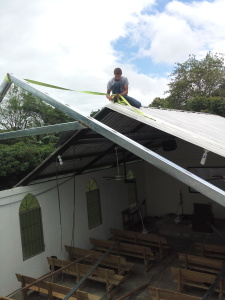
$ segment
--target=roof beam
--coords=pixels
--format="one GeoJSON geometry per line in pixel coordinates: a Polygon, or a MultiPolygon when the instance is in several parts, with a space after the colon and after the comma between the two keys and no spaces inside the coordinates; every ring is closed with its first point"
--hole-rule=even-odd
{"type": "Polygon", "coordinates": [[[57,108],[75,119],[80,121],[86,126],[99,133],[109,139],[113,142],[133,153],[176,179],[193,188],[207,197],[213,200],[219,204],[225,207],[225,191],[222,190],[174,163],[125,136],[91,117],[84,116],[83,114],[71,108],[64,105],[52,97],[44,93],[33,87],[23,80],[19,79],[12,75],[10,75],[10,80],[22,88],[26,90],[49,104],[57,108]]]}
{"type": "Polygon", "coordinates": [[[3,99],[6,94],[12,83],[10,81],[8,77],[8,73],[0,86],[0,103],[1,103],[3,99]]]}
{"type": "MultiPolygon", "coordinates": [[[[174,137],[166,133],[160,132],[158,133],[141,133],[133,134],[135,133],[128,134],[124,134],[124,136],[126,136],[135,141],[143,140],[144,141],[151,142],[158,139],[164,139],[162,138],[168,139],[174,137]]],[[[87,138],[83,138],[78,140],[77,144],[92,144],[105,143],[109,143],[110,141],[110,140],[104,137],[94,137],[94,138],[87,136],[87,138]]]]}
{"type": "Polygon", "coordinates": [[[29,136],[45,134],[59,132],[70,130],[79,130],[87,127],[85,127],[85,126],[80,123],[76,121],[77,122],[71,122],[58,124],[45,126],[42,127],[30,128],[22,130],[12,131],[10,132],[0,133],[0,140],[4,140],[29,136]]]}

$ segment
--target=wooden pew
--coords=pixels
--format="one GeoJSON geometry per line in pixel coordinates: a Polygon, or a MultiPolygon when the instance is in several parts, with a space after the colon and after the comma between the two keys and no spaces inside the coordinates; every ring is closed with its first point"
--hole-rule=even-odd
{"type": "Polygon", "coordinates": [[[206,257],[216,258],[220,259],[225,260],[225,245],[209,244],[207,243],[195,242],[195,249],[197,254],[206,257]]]}
{"type": "MultiPolygon", "coordinates": [[[[91,275],[87,278],[94,281],[101,282],[106,284],[106,289],[107,297],[109,298],[116,292],[118,287],[123,280],[124,280],[124,276],[116,274],[113,270],[98,267],[90,274],[91,275]]],[[[71,275],[76,276],[78,281],[90,270],[91,266],[89,265],[82,264],[78,263],[76,263],[61,272],[71,275]]],[[[47,259],[53,271],[54,270],[56,266],[61,268],[66,266],[70,264],[70,262],[48,257],[47,259]]]]}
{"type": "Polygon", "coordinates": [[[0,300],[15,300],[13,299],[8,297],[0,296],[0,300]]]}
{"type": "Polygon", "coordinates": [[[150,299],[155,300],[201,300],[202,298],[185,294],[172,291],[163,289],[160,289],[155,287],[149,286],[148,289],[148,293],[150,297],[150,299]]]}
{"type": "MultiPolygon", "coordinates": [[[[34,283],[32,286],[28,288],[30,290],[42,293],[48,295],[49,300],[54,300],[54,297],[60,299],[64,299],[64,298],[71,290],[71,288],[61,285],[46,281],[42,281],[35,284],[34,281],[35,282],[37,279],[30,277],[18,274],[16,274],[18,281],[22,283],[22,287],[24,287],[30,284],[34,283]]],[[[100,298],[101,297],[91,294],[89,294],[85,292],[78,290],[73,295],[70,299],[73,300],[99,300],[100,298]]],[[[24,300],[27,299],[27,291],[23,291],[24,296],[24,300]]]]}
{"type": "MultiPolygon", "coordinates": [[[[84,257],[83,261],[90,263],[92,265],[102,257],[102,253],[101,253],[97,251],[90,250],[73,247],[65,245],[66,250],[69,255],[69,260],[72,261],[84,257]]],[[[134,264],[127,262],[126,258],[124,257],[110,254],[102,261],[101,265],[104,266],[112,268],[117,270],[118,274],[122,275],[130,271],[134,264]]]]}
{"type": "Polygon", "coordinates": [[[152,250],[159,253],[160,257],[160,258],[164,258],[168,253],[168,251],[170,248],[169,246],[166,238],[158,235],[150,234],[145,234],[138,232],[131,231],[118,229],[112,229],[111,227],[110,231],[112,235],[114,240],[117,240],[134,244],[139,245],[147,246],[152,248],[152,250]]]}
{"type": "MultiPolygon", "coordinates": [[[[149,270],[150,266],[155,259],[155,256],[151,249],[151,248],[143,246],[135,245],[124,243],[119,243],[112,251],[112,253],[116,253],[118,255],[123,255],[132,257],[141,258],[144,260],[144,264],[147,272],[149,270]]],[[[90,238],[90,241],[93,246],[94,249],[98,251],[105,251],[109,249],[114,243],[114,241],[90,238]]]]}
{"type": "MultiPolygon", "coordinates": [[[[183,292],[183,287],[186,286],[190,286],[206,290],[208,290],[211,284],[212,284],[216,277],[216,275],[204,273],[183,269],[172,267],[171,268],[171,272],[175,279],[174,282],[178,283],[178,288],[179,292],[183,292]]],[[[220,293],[220,297],[223,297],[225,290],[225,277],[221,278],[220,282],[216,288],[215,291],[220,293]]]]}
{"type": "Polygon", "coordinates": [[[210,258],[193,255],[181,253],[179,253],[179,260],[182,268],[195,270],[199,271],[203,271],[209,273],[216,274],[224,267],[225,263],[224,261],[210,258]]]}

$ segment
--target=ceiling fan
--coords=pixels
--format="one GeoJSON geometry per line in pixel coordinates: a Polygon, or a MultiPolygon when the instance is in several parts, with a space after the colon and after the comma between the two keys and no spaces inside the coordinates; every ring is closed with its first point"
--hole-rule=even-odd
{"type": "Polygon", "coordinates": [[[118,149],[117,147],[115,148],[116,154],[116,160],[117,170],[117,174],[113,176],[103,176],[102,178],[106,180],[113,180],[120,181],[124,180],[125,183],[131,183],[135,182],[135,179],[131,179],[127,178],[126,161],[126,156],[124,151],[124,174],[120,174],[120,170],[118,156],[118,149]]]}

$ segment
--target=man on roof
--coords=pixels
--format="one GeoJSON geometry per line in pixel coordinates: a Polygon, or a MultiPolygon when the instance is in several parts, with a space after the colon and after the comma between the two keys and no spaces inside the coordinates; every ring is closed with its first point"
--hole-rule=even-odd
{"type": "Polygon", "coordinates": [[[136,108],[140,108],[141,107],[141,103],[135,99],[129,96],[128,95],[128,85],[129,83],[127,78],[123,76],[122,75],[122,71],[120,68],[116,68],[114,71],[114,77],[108,82],[107,87],[107,94],[106,96],[109,101],[112,101],[117,102],[120,96],[118,95],[120,94],[128,101],[130,105],[136,107],[136,108]],[[114,93],[115,95],[113,99],[110,95],[111,91],[113,95],[114,93]]]}

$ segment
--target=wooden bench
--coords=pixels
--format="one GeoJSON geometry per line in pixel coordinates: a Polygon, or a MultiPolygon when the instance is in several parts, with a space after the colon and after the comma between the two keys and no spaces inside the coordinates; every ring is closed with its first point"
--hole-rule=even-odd
{"type": "MultiPolygon", "coordinates": [[[[34,291],[42,293],[48,295],[49,300],[54,300],[54,297],[60,299],[64,299],[67,294],[71,291],[71,288],[61,285],[46,281],[43,281],[36,283],[33,282],[37,281],[37,279],[30,277],[18,274],[16,274],[18,281],[22,283],[22,287],[24,287],[34,283],[34,285],[31,286],[27,289],[34,291]]],[[[70,299],[73,300],[99,300],[100,298],[101,297],[91,294],[78,290],[73,295],[70,299]]],[[[28,290],[24,291],[23,290],[24,300],[27,299],[27,291],[28,290]]]]}
{"type": "MultiPolygon", "coordinates": [[[[189,286],[198,288],[206,290],[208,290],[211,284],[212,284],[216,277],[216,275],[212,274],[203,273],[189,270],[172,267],[171,268],[171,272],[175,279],[174,282],[178,283],[178,290],[179,292],[183,292],[183,287],[185,286],[189,286]]],[[[219,292],[220,293],[220,297],[223,297],[223,295],[225,291],[225,284],[224,286],[225,280],[223,276],[220,281],[218,285],[215,290],[215,292],[219,292]]]]}
{"type": "Polygon", "coordinates": [[[206,257],[216,258],[220,259],[225,260],[225,245],[209,244],[207,243],[195,242],[195,249],[197,254],[206,257]]]}
{"type": "Polygon", "coordinates": [[[117,240],[134,244],[139,245],[151,247],[153,251],[158,252],[160,256],[160,258],[164,258],[168,253],[168,251],[170,248],[169,246],[166,238],[158,235],[150,234],[145,234],[138,232],[131,231],[118,229],[112,229],[111,227],[110,231],[112,235],[114,240],[117,240]]]}
{"type": "Polygon", "coordinates": [[[193,255],[181,253],[179,253],[179,259],[181,266],[182,267],[186,269],[190,269],[194,270],[208,272],[206,273],[218,274],[219,271],[224,267],[225,263],[224,261],[210,258],[193,255]]]}
{"type": "Polygon", "coordinates": [[[0,296],[0,300],[15,300],[13,299],[8,297],[0,296]]]}
{"type": "MultiPolygon", "coordinates": [[[[123,280],[124,280],[124,276],[116,274],[113,270],[97,267],[88,277],[89,280],[105,283],[106,285],[106,289],[107,297],[109,298],[116,292],[118,287],[123,280]]],[[[66,269],[65,269],[61,272],[71,275],[76,276],[78,281],[90,270],[91,266],[89,265],[82,264],[78,263],[76,263],[66,269]]],[[[61,267],[59,268],[65,267],[65,266],[70,264],[70,262],[48,257],[47,260],[51,267],[51,271],[55,269],[55,267],[61,267]]]]}
{"type": "MultiPolygon", "coordinates": [[[[102,257],[102,253],[96,251],[73,247],[65,245],[66,250],[69,255],[69,260],[71,261],[82,258],[85,258],[81,261],[89,262],[88,263],[92,264],[92,265],[102,257]]],[[[130,271],[134,264],[127,262],[126,258],[125,257],[109,254],[101,263],[102,266],[104,266],[112,268],[117,270],[118,274],[122,275],[130,271]]]]}
{"type": "MultiPolygon", "coordinates": [[[[135,245],[124,243],[119,243],[112,251],[112,253],[116,253],[118,255],[124,255],[130,257],[141,258],[144,260],[144,264],[147,272],[149,270],[150,266],[155,259],[155,256],[151,249],[151,248],[143,246],[135,245]]],[[[105,251],[109,249],[114,243],[114,241],[90,238],[90,241],[93,246],[94,249],[98,251],[105,251]]]]}
{"type": "Polygon", "coordinates": [[[185,294],[172,291],[163,289],[160,289],[155,287],[149,286],[148,289],[148,293],[150,297],[150,299],[157,300],[201,300],[202,298],[185,294]]]}

